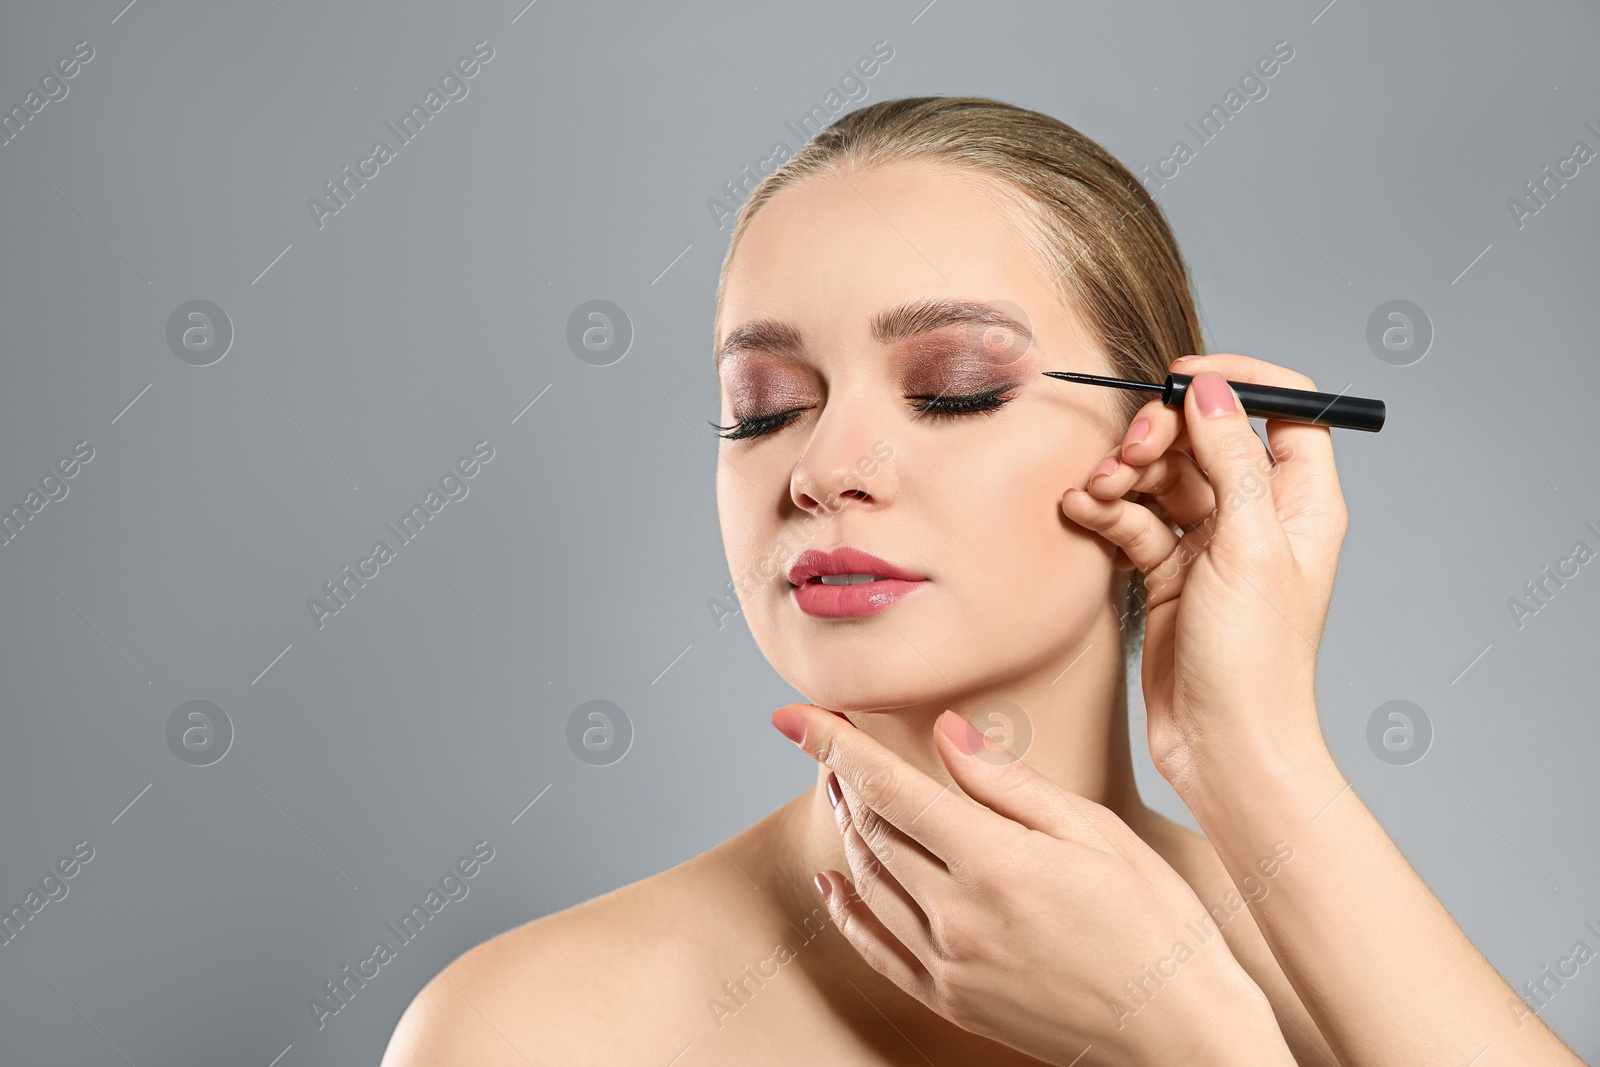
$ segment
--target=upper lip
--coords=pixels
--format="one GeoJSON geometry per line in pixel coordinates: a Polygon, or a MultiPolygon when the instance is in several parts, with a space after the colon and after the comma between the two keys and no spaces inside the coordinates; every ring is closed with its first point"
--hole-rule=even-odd
{"type": "Polygon", "coordinates": [[[864,551],[847,546],[842,546],[829,551],[808,550],[801,552],[787,572],[791,585],[800,586],[816,576],[846,574],[869,574],[874,576],[912,581],[926,580],[925,576],[910,572],[864,551]]]}

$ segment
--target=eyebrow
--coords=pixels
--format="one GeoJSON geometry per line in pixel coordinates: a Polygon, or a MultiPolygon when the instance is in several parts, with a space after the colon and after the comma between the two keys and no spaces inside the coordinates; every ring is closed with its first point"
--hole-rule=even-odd
{"type": "MultiPolygon", "coordinates": [[[[1031,343],[1033,336],[1027,326],[990,304],[979,301],[936,299],[908,303],[879,313],[873,318],[870,328],[875,339],[888,346],[914,336],[956,325],[1006,328],[1031,343]]],[[[731,331],[717,352],[716,362],[719,367],[728,358],[746,351],[765,351],[798,357],[805,352],[804,340],[798,329],[788,323],[773,319],[761,319],[743,324],[731,331]]]]}

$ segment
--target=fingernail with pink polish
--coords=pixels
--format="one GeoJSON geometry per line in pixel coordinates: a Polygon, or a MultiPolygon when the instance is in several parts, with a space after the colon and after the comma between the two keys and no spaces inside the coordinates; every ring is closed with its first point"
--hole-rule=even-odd
{"type": "Polygon", "coordinates": [[[824,902],[826,902],[831,894],[831,883],[821,872],[814,874],[814,882],[824,902]]]}
{"type": "Polygon", "coordinates": [[[778,709],[773,713],[771,720],[774,726],[787,737],[796,744],[802,744],[805,734],[805,724],[803,716],[791,707],[786,706],[778,709]]]}
{"type": "Polygon", "coordinates": [[[1203,415],[1214,416],[1229,414],[1236,410],[1236,405],[1230,385],[1219,373],[1208,371],[1195,377],[1188,387],[1196,393],[1197,406],[1203,415]]]}
{"type": "Polygon", "coordinates": [[[948,738],[955,744],[958,749],[966,754],[971,755],[983,747],[983,735],[974,728],[963,718],[952,711],[948,711],[940,715],[940,725],[948,738]]]}

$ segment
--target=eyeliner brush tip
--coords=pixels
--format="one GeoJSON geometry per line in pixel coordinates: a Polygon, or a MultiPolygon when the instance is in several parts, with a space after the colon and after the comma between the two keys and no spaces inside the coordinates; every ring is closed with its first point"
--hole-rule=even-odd
{"type": "Polygon", "coordinates": [[[1069,372],[1044,371],[1044,375],[1067,381],[1136,390],[1163,391],[1165,387],[1160,384],[1097,375],[1069,372]]]}

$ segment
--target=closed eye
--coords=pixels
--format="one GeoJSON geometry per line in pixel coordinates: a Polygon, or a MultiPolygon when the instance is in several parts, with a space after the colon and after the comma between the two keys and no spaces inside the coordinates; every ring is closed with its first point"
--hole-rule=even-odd
{"type": "MultiPolygon", "coordinates": [[[[1005,385],[982,393],[954,396],[940,394],[909,396],[918,418],[929,414],[936,420],[975,414],[992,414],[1016,397],[1009,394],[1016,389],[1017,385],[1005,385]]],[[[808,408],[798,407],[739,420],[729,427],[711,424],[721,438],[731,440],[748,439],[768,435],[785,427],[808,408]]]]}
{"type": "Polygon", "coordinates": [[[921,402],[916,406],[919,416],[930,413],[936,418],[981,413],[992,413],[1011,401],[1015,397],[1003,395],[1015,389],[1016,385],[1006,385],[983,393],[960,396],[937,395],[933,396],[912,396],[907,399],[921,402]]]}
{"type": "Polygon", "coordinates": [[[712,428],[718,431],[718,436],[730,440],[747,439],[772,433],[786,425],[799,415],[806,408],[794,408],[735,421],[732,426],[724,427],[711,422],[712,428]]]}

